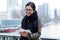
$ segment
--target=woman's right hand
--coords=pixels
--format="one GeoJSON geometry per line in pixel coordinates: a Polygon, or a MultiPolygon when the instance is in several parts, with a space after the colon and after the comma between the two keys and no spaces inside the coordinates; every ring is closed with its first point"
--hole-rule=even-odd
{"type": "Polygon", "coordinates": [[[24,37],[28,37],[28,33],[26,32],[20,32],[20,35],[24,37]]]}

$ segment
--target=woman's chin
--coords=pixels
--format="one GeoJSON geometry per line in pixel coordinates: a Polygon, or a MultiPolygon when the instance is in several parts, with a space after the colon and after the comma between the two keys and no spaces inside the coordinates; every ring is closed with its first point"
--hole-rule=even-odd
{"type": "Polygon", "coordinates": [[[29,16],[31,15],[26,15],[29,16]]]}

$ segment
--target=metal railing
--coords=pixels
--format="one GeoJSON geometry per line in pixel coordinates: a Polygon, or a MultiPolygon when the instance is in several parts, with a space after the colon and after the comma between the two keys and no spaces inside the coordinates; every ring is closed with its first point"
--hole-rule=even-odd
{"type": "Polygon", "coordinates": [[[18,33],[12,32],[14,33],[0,33],[0,40],[20,40],[20,34],[18,33]]]}
{"type": "Polygon", "coordinates": [[[20,40],[20,37],[16,36],[10,36],[0,35],[0,40],[20,40]]]}

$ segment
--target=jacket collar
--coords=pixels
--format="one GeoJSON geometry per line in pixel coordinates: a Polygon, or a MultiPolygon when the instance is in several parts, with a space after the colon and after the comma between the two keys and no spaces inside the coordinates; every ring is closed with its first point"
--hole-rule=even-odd
{"type": "Polygon", "coordinates": [[[37,12],[36,10],[31,16],[28,16],[26,15],[27,20],[32,21],[37,20],[38,19],[37,12]]]}

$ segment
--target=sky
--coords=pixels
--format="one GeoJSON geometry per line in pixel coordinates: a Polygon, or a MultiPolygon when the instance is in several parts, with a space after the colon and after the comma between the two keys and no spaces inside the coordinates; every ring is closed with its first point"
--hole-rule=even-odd
{"type": "Polygon", "coordinates": [[[51,11],[50,16],[51,14],[51,18],[54,18],[53,14],[54,16],[54,10],[55,8],[60,9],[60,0],[29,0],[35,3],[37,8],[38,8],[38,6],[43,4],[44,3],[48,3],[49,5],[49,7],[51,11]]]}
{"type": "Polygon", "coordinates": [[[38,5],[42,5],[44,3],[49,3],[51,9],[55,8],[59,8],[60,10],[60,0],[29,0],[31,1],[35,3],[36,3],[37,7],[38,5]]]}
{"type": "MultiPolygon", "coordinates": [[[[0,0],[0,12],[7,11],[7,0],[0,0]]],[[[22,4],[22,0],[18,0],[18,5],[21,6],[22,4]]]]}
{"type": "MultiPolygon", "coordinates": [[[[37,9],[38,7],[38,5],[42,5],[44,3],[49,3],[50,7],[50,9],[59,8],[60,10],[60,0],[29,0],[31,1],[35,3],[36,3],[37,9]]],[[[7,6],[7,0],[0,0],[0,4],[0,11],[2,11],[6,10],[7,6]],[[1,9],[5,9],[3,10],[1,10],[1,9]],[[2,8],[2,7],[3,7],[4,8],[2,8]]],[[[22,4],[22,0],[18,0],[18,4],[21,5],[22,4]]]]}
{"type": "Polygon", "coordinates": [[[0,0],[0,12],[5,11],[7,11],[7,0],[0,0]]]}
{"type": "MultiPolygon", "coordinates": [[[[60,0],[29,0],[35,3],[37,8],[38,8],[38,6],[43,4],[44,3],[48,3],[49,5],[50,10],[51,8],[51,13],[50,16],[51,14],[53,19],[53,17],[54,13],[53,15],[54,12],[53,11],[55,8],[60,9],[60,0]]],[[[5,11],[7,11],[7,0],[0,0],[0,12],[5,11]]],[[[22,0],[18,0],[18,5],[21,6],[22,4],[22,0]]],[[[20,9],[21,9],[21,8],[20,7],[20,9]]]]}

